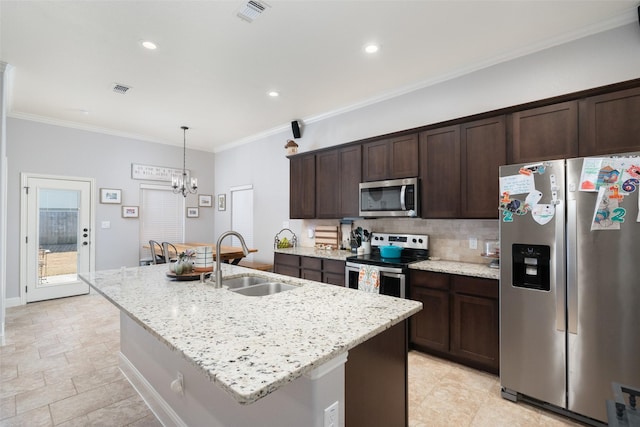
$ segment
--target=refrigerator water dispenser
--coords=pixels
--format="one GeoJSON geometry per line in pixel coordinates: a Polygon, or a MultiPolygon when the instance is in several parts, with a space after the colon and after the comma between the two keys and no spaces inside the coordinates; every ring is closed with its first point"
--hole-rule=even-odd
{"type": "Polygon", "coordinates": [[[513,286],[538,290],[550,291],[550,246],[542,245],[534,245],[512,244],[512,256],[513,286]]]}

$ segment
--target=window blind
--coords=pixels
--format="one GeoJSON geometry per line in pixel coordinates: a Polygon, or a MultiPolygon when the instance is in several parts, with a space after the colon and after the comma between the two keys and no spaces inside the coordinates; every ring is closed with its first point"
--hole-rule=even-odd
{"type": "Polygon", "coordinates": [[[184,242],[184,234],[185,202],[184,197],[173,193],[170,187],[145,185],[141,186],[140,233],[140,250],[141,258],[151,257],[149,249],[142,247],[148,244],[150,240],[173,242],[184,242]]]}

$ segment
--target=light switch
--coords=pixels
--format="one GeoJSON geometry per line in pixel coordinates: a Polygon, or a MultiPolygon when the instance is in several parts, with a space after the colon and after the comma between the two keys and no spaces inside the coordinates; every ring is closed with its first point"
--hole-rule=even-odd
{"type": "Polygon", "coordinates": [[[102,221],[101,224],[101,228],[104,229],[109,229],[110,227],[110,221],[102,221]]]}
{"type": "Polygon", "coordinates": [[[473,249],[473,250],[477,249],[477,243],[478,243],[477,239],[478,238],[473,237],[469,238],[469,249],[473,249]]]}

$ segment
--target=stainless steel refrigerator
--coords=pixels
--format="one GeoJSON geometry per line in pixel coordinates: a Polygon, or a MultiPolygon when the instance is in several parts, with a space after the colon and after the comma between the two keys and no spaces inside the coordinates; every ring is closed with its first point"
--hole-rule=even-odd
{"type": "Polygon", "coordinates": [[[508,165],[500,168],[500,258],[500,378],[503,397],[511,400],[530,399],[539,404],[606,422],[606,400],[613,399],[612,382],[640,388],[640,225],[639,204],[640,152],[622,155],[549,161],[523,165],[508,165]]]}

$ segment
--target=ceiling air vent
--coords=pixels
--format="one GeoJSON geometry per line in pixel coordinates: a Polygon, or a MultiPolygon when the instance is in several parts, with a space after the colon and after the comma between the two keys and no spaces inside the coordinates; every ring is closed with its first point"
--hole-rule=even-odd
{"type": "Polygon", "coordinates": [[[237,14],[237,16],[245,21],[250,23],[254,20],[258,18],[266,9],[266,7],[270,7],[267,3],[254,0],[250,0],[243,4],[237,14]]]}
{"type": "Polygon", "coordinates": [[[112,86],[112,88],[113,92],[121,94],[124,94],[132,88],[121,84],[115,83],[112,86]]]}

